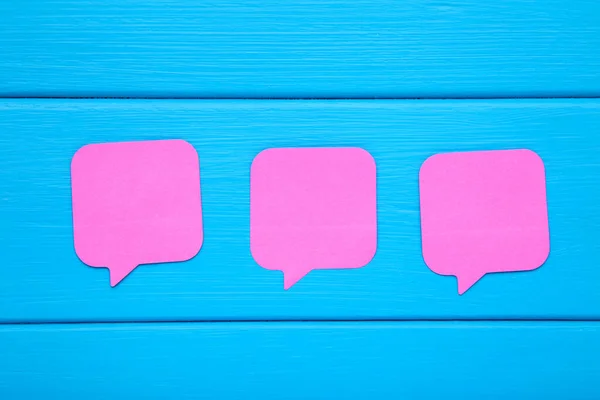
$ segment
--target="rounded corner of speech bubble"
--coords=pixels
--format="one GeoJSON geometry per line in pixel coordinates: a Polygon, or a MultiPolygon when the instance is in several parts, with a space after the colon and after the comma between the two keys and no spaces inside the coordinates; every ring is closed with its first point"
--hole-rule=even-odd
{"type": "Polygon", "coordinates": [[[78,167],[81,162],[84,162],[86,155],[89,151],[93,151],[94,146],[97,146],[93,144],[86,144],[77,149],[73,155],[71,159],[70,168],[72,173],[77,170],[78,167]]]}
{"type": "Polygon", "coordinates": [[[441,272],[437,270],[426,262],[427,267],[433,272],[438,275],[443,276],[452,276],[456,278],[457,284],[458,295],[461,296],[464,294],[480,280],[487,274],[492,272],[482,272],[478,271],[470,272],[472,271],[466,272],[463,271],[459,272],[449,272],[447,271],[441,272]]]}
{"type": "Polygon", "coordinates": [[[436,159],[440,157],[443,157],[445,153],[436,153],[431,155],[430,155],[422,162],[420,167],[419,170],[419,174],[420,176],[424,174],[433,162],[434,164],[436,160],[436,159]]]}
{"type": "Polygon", "coordinates": [[[362,155],[369,163],[371,167],[376,168],[376,162],[374,156],[366,149],[362,147],[352,147],[349,149],[354,149],[357,153],[362,155]]]}
{"type": "Polygon", "coordinates": [[[511,150],[521,152],[529,157],[533,157],[536,161],[537,162],[543,165],[545,163],[544,162],[541,156],[535,151],[531,149],[527,148],[523,148],[519,149],[511,150]]]}
{"type": "Polygon", "coordinates": [[[193,156],[194,160],[199,162],[199,155],[195,147],[191,143],[186,140],[182,139],[169,139],[167,140],[161,140],[164,142],[169,142],[180,147],[181,147],[182,151],[188,153],[192,158],[193,156]]]}
{"type": "Polygon", "coordinates": [[[133,271],[139,264],[134,262],[128,263],[121,261],[117,263],[113,262],[104,262],[98,259],[97,255],[91,252],[87,251],[79,245],[78,246],[77,234],[75,234],[75,238],[74,247],[75,253],[81,262],[90,267],[95,268],[106,268],[109,272],[109,283],[111,287],[115,287],[133,271]]]}
{"type": "MultiPolygon", "coordinates": [[[[265,269],[271,271],[278,271],[282,272],[284,280],[284,290],[287,290],[297,283],[311,271],[310,269],[301,268],[294,266],[288,268],[280,266],[276,261],[269,259],[269,252],[263,247],[258,247],[253,243],[252,236],[250,239],[250,252],[253,259],[256,264],[265,269]]],[[[282,262],[282,266],[286,264],[282,262]]]]}
{"type": "Polygon", "coordinates": [[[255,164],[260,162],[264,157],[268,157],[272,152],[280,151],[283,149],[277,148],[265,148],[255,155],[252,161],[251,165],[255,165],[255,164]]]}

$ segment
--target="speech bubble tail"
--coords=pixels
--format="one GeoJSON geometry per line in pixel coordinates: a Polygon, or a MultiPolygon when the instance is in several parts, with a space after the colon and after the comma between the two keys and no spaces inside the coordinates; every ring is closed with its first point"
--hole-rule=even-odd
{"type": "Polygon", "coordinates": [[[297,271],[284,271],[284,289],[287,290],[290,288],[305,276],[307,275],[307,272],[301,271],[303,272],[297,271]]]}
{"type": "Polygon", "coordinates": [[[458,290],[459,296],[463,294],[469,289],[478,281],[484,276],[482,275],[469,275],[465,276],[457,276],[458,286],[458,290]]]}
{"type": "Polygon", "coordinates": [[[114,287],[119,283],[135,269],[138,265],[134,265],[133,267],[128,266],[126,267],[123,266],[119,267],[109,267],[110,283],[110,287],[114,287]]]}

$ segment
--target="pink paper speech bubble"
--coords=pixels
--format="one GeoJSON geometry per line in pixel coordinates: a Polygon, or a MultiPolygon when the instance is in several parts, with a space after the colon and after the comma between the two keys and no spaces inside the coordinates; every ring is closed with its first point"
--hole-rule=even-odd
{"type": "Polygon", "coordinates": [[[424,261],[431,270],[442,275],[453,275],[457,277],[459,295],[467,290],[487,273],[532,270],[542,266],[549,254],[549,234],[544,163],[537,154],[529,150],[504,150],[437,154],[427,159],[420,168],[420,192],[422,247],[424,261]]]}
{"type": "Polygon", "coordinates": [[[259,153],[253,161],[251,169],[251,252],[256,262],[265,269],[284,271],[284,289],[288,289],[313,269],[335,269],[364,267],[374,256],[377,244],[376,181],[376,166],[373,157],[365,150],[358,148],[272,148],[259,153]]]}
{"type": "Polygon", "coordinates": [[[203,241],[199,162],[197,151],[187,142],[182,140],[158,140],[152,141],[95,144],[83,146],[73,157],[71,166],[74,239],[75,250],[78,256],[85,264],[95,267],[107,267],[110,272],[110,284],[114,287],[140,264],[184,261],[193,258],[199,251],[203,241]]]}

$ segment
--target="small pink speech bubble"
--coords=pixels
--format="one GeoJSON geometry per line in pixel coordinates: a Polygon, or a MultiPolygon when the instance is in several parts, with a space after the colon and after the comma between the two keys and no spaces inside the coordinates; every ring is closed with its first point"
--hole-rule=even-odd
{"type": "Polygon", "coordinates": [[[549,256],[549,234],[544,163],[537,154],[529,150],[504,150],[437,154],[425,160],[420,171],[420,195],[423,260],[431,270],[442,275],[453,275],[457,277],[459,295],[467,290],[487,273],[533,270],[541,266],[549,256]]]}
{"type": "Polygon", "coordinates": [[[358,148],[274,148],[263,151],[256,156],[251,166],[251,252],[256,262],[265,269],[284,271],[284,289],[288,289],[313,269],[335,269],[364,267],[374,257],[377,244],[376,179],[376,166],[373,157],[365,150],[358,148]]]}
{"type": "Polygon", "coordinates": [[[199,161],[197,152],[188,142],[182,139],[98,144],[87,145],[78,150],[71,163],[74,242],[76,254],[85,264],[95,267],[107,267],[110,272],[110,284],[114,287],[140,264],[184,261],[192,258],[199,252],[203,239],[200,185],[199,161]]]}

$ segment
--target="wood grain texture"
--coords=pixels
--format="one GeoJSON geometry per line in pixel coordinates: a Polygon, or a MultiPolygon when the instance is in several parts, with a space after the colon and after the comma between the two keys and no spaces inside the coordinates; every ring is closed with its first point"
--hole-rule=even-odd
{"type": "Polygon", "coordinates": [[[600,374],[600,327],[598,323],[451,323],[414,322],[410,323],[203,323],[181,324],[83,324],[63,326],[1,326],[0,332],[0,397],[5,399],[40,398],[82,399],[175,398],[237,399],[245,398],[276,399],[360,399],[371,398],[422,399],[595,399],[600,397],[598,378],[600,374]]]}
{"type": "Polygon", "coordinates": [[[594,0],[506,0],[497,2],[474,0],[451,1],[429,0],[260,0],[197,1],[193,0],[25,0],[0,2],[0,96],[167,97],[351,98],[374,97],[399,98],[600,96],[600,51],[600,4],[594,0]]]}
{"type": "Polygon", "coordinates": [[[600,318],[600,243],[596,238],[600,227],[599,189],[600,163],[600,100],[527,101],[195,101],[7,100],[0,102],[0,256],[0,321],[75,321],[337,319],[600,318]],[[204,219],[204,245],[198,256],[189,262],[139,267],[116,288],[110,288],[107,269],[87,267],[78,260],[73,249],[70,186],[70,160],[77,149],[87,143],[181,137],[194,145],[200,156],[204,219]],[[423,160],[437,152],[530,147],[545,161],[551,236],[551,253],[546,265],[532,272],[487,275],[463,296],[458,296],[455,278],[436,275],[425,266],[421,257],[418,192],[418,171],[423,160]],[[283,291],[282,273],[261,268],[251,258],[249,247],[249,167],[255,155],[265,148],[279,146],[358,146],[367,149],[377,161],[378,185],[378,250],[373,262],[361,269],[312,271],[289,291],[283,291]]]}

